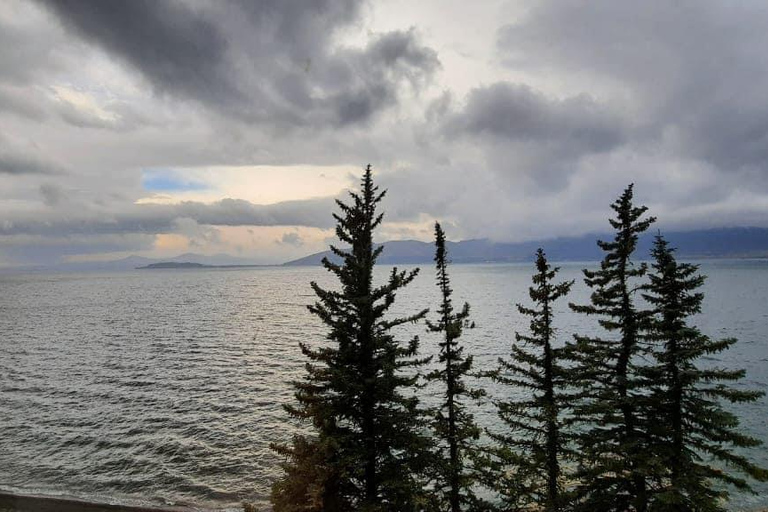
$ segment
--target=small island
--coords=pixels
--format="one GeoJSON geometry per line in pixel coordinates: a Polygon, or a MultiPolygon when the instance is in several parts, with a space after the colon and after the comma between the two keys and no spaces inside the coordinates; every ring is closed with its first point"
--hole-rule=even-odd
{"type": "Polygon", "coordinates": [[[138,269],[189,269],[212,268],[217,268],[212,265],[207,265],[199,263],[189,262],[159,262],[146,265],[147,266],[135,267],[138,269]]]}
{"type": "Polygon", "coordinates": [[[228,269],[249,268],[262,267],[266,265],[250,264],[241,264],[219,265],[205,264],[193,262],[178,262],[169,261],[165,262],[152,263],[144,266],[135,267],[136,269],[141,270],[172,269],[228,269]]]}

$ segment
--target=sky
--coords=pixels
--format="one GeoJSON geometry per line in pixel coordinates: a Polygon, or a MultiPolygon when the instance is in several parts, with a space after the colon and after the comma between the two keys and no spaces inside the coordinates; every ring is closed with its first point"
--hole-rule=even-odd
{"type": "Polygon", "coordinates": [[[356,186],[365,165],[372,164],[377,184],[389,191],[382,205],[386,217],[377,239],[431,239],[433,221],[441,220],[450,239],[488,238],[500,241],[521,241],[608,231],[609,204],[632,182],[638,202],[648,205],[664,229],[682,230],[737,226],[768,226],[768,2],[760,1],[650,1],[378,0],[159,0],[0,0],[0,267],[118,259],[132,254],[161,258],[188,252],[234,255],[256,263],[277,263],[325,249],[333,239],[334,200],[356,186]]]}

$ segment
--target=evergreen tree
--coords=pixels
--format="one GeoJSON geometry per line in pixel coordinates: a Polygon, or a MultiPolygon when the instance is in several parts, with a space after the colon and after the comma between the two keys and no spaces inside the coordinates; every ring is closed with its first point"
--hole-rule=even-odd
{"type": "Polygon", "coordinates": [[[760,441],[737,432],[738,418],[721,407],[721,402],[751,402],[762,396],[762,392],[733,389],[723,383],[743,378],[744,371],[698,366],[697,362],[701,357],[721,352],[735,343],[735,339],[711,340],[689,323],[689,317],[700,312],[703,295],[699,290],[706,278],[699,274],[697,265],[678,263],[668,243],[659,235],[655,240],[652,254],[654,261],[646,300],[655,307],[656,313],[651,325],[651,336],[656,343],[655,364],[643,370],[647,379],[654,384],[652,396],[656,422],[653,452],[659,456],[661,467],[667,468],[665,484],[654,497],[653,510],[689,512],[724,511],[721,501],[729,495],[723,486],[714,487],[715,482],[729,484],[741,489],[749,489],[748,481],[711,464],[713,460],[737,469],[758,480],[768,480],[768,473],[732,451],[731,447],[754,447],[760,445],[760,441]]]}
{"type": "Polygon", "coordinates": [[[527,396],[516,400],[497,402],[499,416],[511,433],[491,435],[499,445],[492,460],[495,467],[495,488],[502,496],[504,510],[521,510],[538,509],[550,512],[564,510],[565,502],[562,491],[563,478],[560,463],[567,450],[567,437],[563,430],[564,421],[561,413],[568,407],[569,397],[565,391],[570,379],[570,371],[564,364],[564,348],[554,347],[553,303],[569,292],[574,281],[553,283],[559,269],[549,265],[542,249],[538,249],[536,260],[536,273],[532,278],[534,286],[529,288],[529,295],[534,304],[533,308],[517,304],[518,311],[530,318],[530,334],[515,333],[516,344],[512,346],[511,360],[499,359],[500,367],[492,375],[500,383],[521,388],[527,396]]]}
{"type": "Polygon", "coordinates": [[[384,247],[374,248],[373,233],[384,217],[375,211],[384,194],[374,186],[369,165],[364,172],[360,193],[351,192],[351,205],[336,201],[342,213],[333,215],[337,222],[336,235],[349,249],[331,247],[332,252],[341,259],[341,264],[324,259],[323,264],[340,282],[340,290],[325,290],[313,281],[312,286],[319,300],[308,308],[328,326],[327,343],[317,348],[303,342],[300,349],[308,359],[305,380],[295,383],[297,404],[286,408],[291,416],[309,423],[313,433],[295,436],[292,445],[275,447],[286,456],[284,477],[274,485],[272,498],[275,510],[372,511],[417,511],[426,500],[422,477],[428,464],[431,441],[426,432],[428,421],[413,392],[419,378],[417,367],[426,361],[417,358],[418,336],[403,345],[395,341],[392,328],[424,318],[426,310],[404,318],[384,318],[395,301],[396,292],[411,282],[419,271],[403,272],[393,268],[386,283],[377,287],[373,285],[373,268],[384,247]]]}
{"type": "Polygon", "coordinates": [[[445,235],[439,223],[435,223],[435,245],[436,281],[441,294],[441,302],[436,323],[427,322],[429,331],[443,335],[443,340],[440,344],[439,362],[441,367],[427,375],[428,380],[438,381],[445,386],[445,400],[437,407],[433,425],[438,443],[438,456],[435,461],[437,478],[436,490],[440,509],[455,512],[471,507],[478,502],[472,489],[477,479],[472,467],[473,456],[477,453],[476,443],[481,432],[466,404],[469,399],[476,399],[483,395],[482,391],[470,389],[465,382],[465,378],[472,369],[473,359],[471,355],[464,355],[464,350],[459,341],[465,327],[469,326],[470,307],[466,302],[460,311],[455,311],[452,302],[452,290],[448,273],[448,259],[445,244],[445,235]]]}
{"type": "Polygon", "coordinates": [[[570,305],[574,311],[599,318],[599,324],[609,337],[576,335],[572,354],[580,373],[578,384],[582,398],[573,411],[580,424],[579,444],[581,485],[579,491],[585,510],[646,511],[648,503],[648,484],[652,466],[651,455],[645,448],[649,420],[640,404],[647,390],[638,374],[640,359],[646,348],[641,342],[648,313],[637,309],[634,302],[637,280],[646,274],[646,264],[634,266],[631,259],[639,236],[656,220],[652,217],[642,218],[648,208],[633,206],[633,186],[629,185],[617,201],[611,205],[617,216],[609,222],[616,232],[613,241],[598,241],[598,246],[606,253],[598,271],[584,270],[585,282],[593,290],[590,305],[570,305]]]}

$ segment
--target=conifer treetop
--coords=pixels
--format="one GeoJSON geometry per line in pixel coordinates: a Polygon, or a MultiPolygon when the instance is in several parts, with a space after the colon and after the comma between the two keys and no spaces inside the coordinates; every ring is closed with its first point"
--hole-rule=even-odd
{"type": "Polygon", "coordinates": [[[318,299],[307,308],[329,328],[324,340],[299,343],[307,361],[305,378],[294,383],[296,402],[285,407],[291,416],[310,425],[310,434],[296,436],[291,444],[275,447],[287,460],[284,465],[285,476],[274,485],[272,499],[276,512],[361,510],[367,512],[391,510],[415,510],[428,501],[425,490],[431,441],[426,434],[429,421],[413,391],[419,387],[420,375],[418,369],[427,359],[418,357],[418,335],[402,342],[396,339],[392,330],[395,326],[423,319],[427,309],[400,318],[387,315],[396,298],[396,293],[414,279],[419,270],[403,271],[393,268],[385,282],[376,286],[373,281],[375,263],[384,246],[373,248],[373,233],[384,217],[375,210],[385,193],[373,184],[371,167],[367,165],[358,192],[350,192],[349,202],[337,201],[340,212],[334,215],[338,240],[349,247],[331,247],[332,252],[342,260],[339,264],[324,258],[323,266],[337,277],[340,285],[339,289],[325,289],[314,282],[310,283],[318,299]]]}
{"type": "MultiPolygon", "coordinates": [[[[586,284],[591,287],[604,286],[618,274],[619,280],[625,280],[632,277],[641,277],[647,270],[647,265],[643,263],[634,269],[630,259],[637,246],[639,234],[646,231],[657,219],[652,216],[641,219],[648,209],[646,206],[633,206],[634,184],[629,184],[618,199],[610,207],[616,213],[616,217],[609,220],[610,225],[615,229],[614,239],[610,241],[598,240],[597,244],[606,254],[599,270],[595,271],[584,270],[586,284]]],[[[615,292],[620,290],[611,290],[615,292]]]]}
{"type": "Polygon", "coordinates": [[[471,389],[464,381],[472,369],[473,361],[472,355],[464,355],[464,348],[459,340],[468,324],[470,309],[466,302],[459,312],[453,309],[452,290],[448,273],[448,258],[445,233],[439,223],[435,223],[435,260],[436,283],[440,291],[440,305],[435,323],[427,320],[427,325],[430,332],[442,334],[439,357],[440,366],[427,375],[427,380],[440,383],[443,399],[433,412],[432,426],[437,442],[435,456],[435,497],[439,509],[454,512],[468,509],[478,503],[475,492],[477,478],[475,464],[479,447],[476,442],[481,432],[467,406],[469,399],[476,399],[485,394],[482,390],[471,389]]]}
{"type": "Polygon", "coordinates": [[[518,311],[529,318],[529,331],[525,333],[516,332],[510,359],[498,358],[499,367],[491,375],[498,383],[524,390],[523,396],[497,401],[498,415],[507,428],[504,433],[488,432],[497,443],[488,459],[493,487],[502,497],[503,510],[539,510],[550,512],[565,510],[566,500],[561,462],[570,455],[569,441],[571,437],[565,429],[565,411],[569,410],[571,397],[567,390],[572,378],[572,371],[565,363],[565,348],[554,346],[553,303],[569,293],[574,281],[553,283],[559,269],[548,264],[543,249],[536,252],[536,271],[532,277],[533,286],[528,289],[533,306],[517,305],[518,311]]]}
{"type": "Polygon", "coordinates": [[[700,275],[698,265],[677,262],[673,249],[659,233],[655,238],[652,254],[654,259],[650,282],[643,297],[655,308],[649,336],[655,342],[654,355],[655,363],[642,368],[645,378],[654,385],[650,398],[655,417],[659,419],[659,425],[652,432],[655,443],[652,449],[659,461],[658,466],[667,469],[665,483],[656,493],[656,501],[663,506],[685,506],[676,510],[700,510],[723,511],[722,500],[728,497],[727,489],[713,482],[729,484],[743,490],[751,490],[749,482],[737,474],[720,469],[723,463],[758,481],[768,481],[768,470],[759,467],[733,449],[738,448],[754,448],[762,444],[759,440],[739,432],[737,417],[722,406],[722,402],[752,402],[763,396],[763,392],[732,387],[726,384],[745,377],[745,371],[716,367],[703,367],[699,362],[701,358],[722,352],[737,342],[734,338],[712,340],[689,322],[691,316],[700,313],[704,295],[700,290],[706,276],[700,275]]]}

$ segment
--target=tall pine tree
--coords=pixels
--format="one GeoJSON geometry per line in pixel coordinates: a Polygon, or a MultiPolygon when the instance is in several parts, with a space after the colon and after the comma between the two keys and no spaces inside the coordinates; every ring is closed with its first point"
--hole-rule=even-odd
{"type": "Polygon", "coordinates": [[[640,404],[646,391],[638,374],[638,365],[646,346],[641,342],[648,313],[636,308],[634,295],[639,285],[636,281],[647,273],[646,264],[635,266],[631,260],[639,237],[656,219],[652,217],[642,218],[647,210],[645,206],[636,207],[633,203],[633,185],[629,185],[611,207],[617,216],[609,221],[615,232],[613,241],[598,241],[598,246],[606,253],[598,271],[584,270],[585,282],[593,290],[590,305],[570,305],[575,312],[598,317],[599,324],[607,336],[576,335],[572,355],[580,371],[579,386],[582,398],[573,411],[581,424],[579,438],[581,486],[579,490],[584,510],[624,511],[633,510],[644,512],[648,506],[648,487],[651,455],[645,448],[649,420],[640,404]]]}
{"type": "Polygon", "coordinates": [[[472,355],[464,355],[464,349],[459,340],[464,330],[468,326],[470,309],[466,302],[459,312],[454,309],[452,301],[452,290],[448,273],[448,261],[445,236],[440,224],[435,223],[435,247],[436,280],[441,296],[441,304],[437,312],[438,318],[435,323],[427,322],[429,331],[443,335],[443,340],[440,344],[439,362],[441,366],[427,376],[428,380],[440,382],[444,387],[444,401],[437,407],[433,424],[437,440],[438,455],[435,462],[437,478],[436,490],[440,510],[455,512],[466,510],[478,502],[473,491],[476,480],[473,464],[477,450],[477,441],[481,432],[467,408],[467,402],[482,395],[482,391],[470,389],[466,383],[466,376],[472,370],[473,360],[472,355]]]}
{"type": "Polygon", "coordinates": [[[536,272],[532,278],[534,286],[529,288],[529,295],[534,304],[532,308],[517,304],[519,312],[530,318],[529,334],[514,333],[516,342],[512,347],[510,360],[499,359],[500,367],[493,374],[494,379],[503,384],[520,388],[525,394],[523,398],[497,402],[498,412],[502,422],[509,428],[509,433],[491,435],[498,444],[490,463],[495,466],[495,489],[503,498],[503,510],[543,510],[549,512],[564,510],[566,503],[562,490],[563,479],[561,462],[568,449],[562,412],[568,407],[569,396],[566,392],[571,372],[564,364],[564,347],[555,347],[555,330],[553,326],[553,303],[569,293],[574,281],[553,283],[559,269],[549,266],[542,248],[536,254],[536,272]]]}
{"type": "Polygon", "coordinates": [[[657,428],[652,431],[654,438],[653,452],[660,457],[659,465],[668,471],[662,487],[654,496],[652,510],[683,512],[725,511],[721,501],[728,496],[726,487],[718,484],[730,484],[741,489],[750,489],[745,479],[724,470],[729,465],[758,480],[768,480],[768,471],[758,467],[744,457],[733,452],[732,448],[757,447],[761,442],[737,431],[738,418],[722,407],[721,402],[751,402],[762,396],[762,392],[735,389],[724,384],[743,378],[744,371],[701,366],[700,358],[721,352],[735,343],[735,339],[711,340],[688,321],[691,316],[700,313],[704,296],[700,290],[705,278],[698,273],[698,265],[678,263],[668,243],[659,235],[655,240],[652,254],[654,262],[645,299],[656,308],[650,332],[655,344],[654,356],[655,364],[643,369],[646,377],[653,385],[652,401],[657,428]],[[719,461],[719,467],[713,465],[712,461],[719,461]]]}
{"type": "Polygon", "coordinates": [[[323,259],[323,266],[339,279],[340,290],[327,290],[312,282],[318,301],[308,309],[328,326],[327,344],[317,347],[302,342],[301,350],[308,359],[305,380],[295,383],[297,404],[286,408],[291,416],[309,423],[313,433],[295,436],[293,444],[275,447],[286,457],[285,476],[274,485],[272,497],[275,510],[372,511],[418,511],[427,500],[422,479],[428,465],[431,442],[427,432],[428,422],[413,392],[419,378],[416,368],[425,361],[417,358],[418,336],[403,345],[393,338],[392,328],[422,319],[427,310],[402,318],[385,317],[395,300],[396,292],[411,282],[419,271],[402,272],[393,268],[386,283],[380,286],[373,285],[373,269],[383,247],[374,248],[373,234],[384,216],[375,211],[384,194],[374,185],[369,165],[364,172],[360,193],[351,192],[351,205],[337,200],[341,213],[333,216],[337,220],[336,235],[349,249],[331,247],[332,252],[341,259],[341,264],[323,259]]]}

